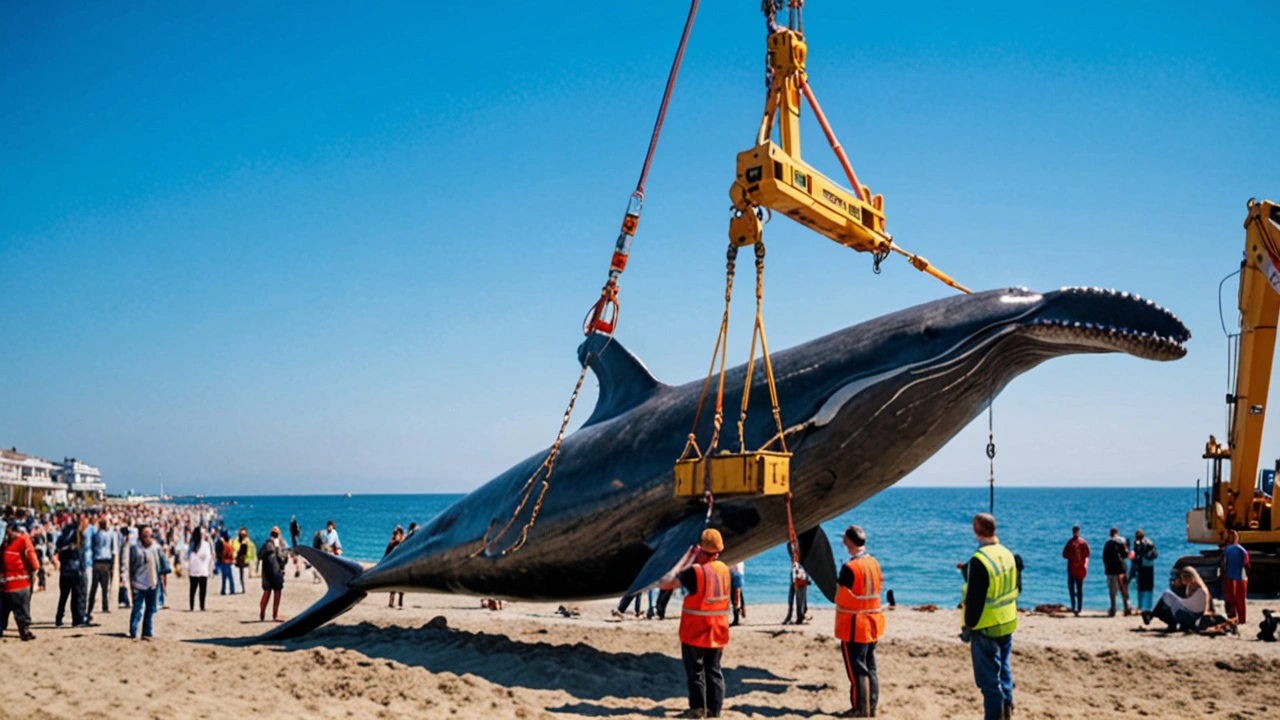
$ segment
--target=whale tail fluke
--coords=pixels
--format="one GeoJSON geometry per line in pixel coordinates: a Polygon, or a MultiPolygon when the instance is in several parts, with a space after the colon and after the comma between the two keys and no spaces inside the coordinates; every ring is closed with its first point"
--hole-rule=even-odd
{"type": "Polygon", "coordinates": [[[341,615],[361,601],[367,595],[365,591],[350,587],[351,581],[364,572],[363,566],[354,561],[309,547],[298,545],[293,548],[294,552],[300,555],[318,571],[327,584],[327,592],[321,599],[299,615],[263,634],[258,640],[271,641],[297,638],[315,629],[341,615]]]}

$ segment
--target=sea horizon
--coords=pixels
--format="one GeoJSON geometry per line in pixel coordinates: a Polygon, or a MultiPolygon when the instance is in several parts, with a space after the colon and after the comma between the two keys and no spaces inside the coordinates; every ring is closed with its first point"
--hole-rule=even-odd
{"type": "MultiPolygon", "coordinates": [[[[1085,606],[1101,608],[1107,596],[1100,554],[1110,528],[1116,526],[1127,539],[1140,527],[1158,547],[1157,588],[1165,587],[1168,571],[1179,556],[1198,554],[1203,548],[1186,542],[1184,521],[1195,497],[1190,487],[1104,487],[996,486],[995,511],[1001,540],[1025,561],[1023,603],[1066,603],[1065,563],[1060,554],[1074,524],[1079,524],[1094,553],[1085,587],[1085,606]]],[[[884,568],[886,590],[893,589],[899,604],[952,606],[958,600],[960,577],[954,566],[974,553],[974,539],[969,521],[975,513],[989,510],[987,486],[961,487],[891,487],[822,524],[838,564],[846,559],[838,539],[846,526],[857,523],[869,534],[868,548],[884,568]]],[[[371,563],[380,560],[393,527],[427,523],[466,493],[371,493],[351,494],[205,496],[202,501],[216,505],[229,528],[245,527],[258,543],[274,525],[287,532],[291,518],[296,517],[301,527],[300,543],[309,544],[314,533],[331,519],[337,524],[346,557],[371,563]]],[[[791,561],[781,543],[745,561],[749,599],[758,602],[786,602],[791,561]]],[[[815,588],[809,595],[818,607],[826,602],[815,588]]]]}
{"type": "MultiPolygon", "coordinates": [[[[1187,485],[1038,485],[996,484],[997,493],[1001,488],[1025,490],[1171,490],[1195,488],[1187,485]]],[[[176,498],[226,498],[233,499],[243,497],[346,497],[346,492],[274,492],[270,493],[234,493],[230,494],[182,493],[170,493],[167,497],[176,498]]],[[[424,491],[350,492],[350,496],[417,496],[421,495],[444,496],[456,495],[463,496],[475,491],[478,487],[470,490],[448,491],[424,491]]],[[[893,486],[885,490],[925,489],[987,490],[989,486],[957,485],[929,485],[893,486]]],[[[134,495],[147,495],[148,493],[135,492],[134,495]]]]}

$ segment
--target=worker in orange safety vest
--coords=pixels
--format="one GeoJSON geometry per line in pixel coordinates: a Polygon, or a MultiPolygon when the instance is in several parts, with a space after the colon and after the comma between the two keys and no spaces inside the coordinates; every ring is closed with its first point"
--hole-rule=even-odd
{"type": "Polygon", "coordinates": [[[689,708],[680,718],[715,718],[721,715],[725,690],[721,661],[723,649],[729,642],[730,580],[728,567],[717,559],[724,548],[722,536],[717,529],[705,529],[702,534],[692,565],[677,576],[678,583],[686,593],[680,618],[679,635],[689,694],[689,708]]]}
{"type": "Polygon", "coordinates": [[[846,529],[842,541],[851,558],[840,571],[836,596],[835,635],[841,642],[842,655],[851,686],[850,695],[853,717],[875,717],[878,701],[878,679],[875,657],[876,645],[883,633],[885,621],[880,604],[882,585],[881,569],[877,561],[865,551],[866,535],[860,526],[852,525],[846,529]]]}

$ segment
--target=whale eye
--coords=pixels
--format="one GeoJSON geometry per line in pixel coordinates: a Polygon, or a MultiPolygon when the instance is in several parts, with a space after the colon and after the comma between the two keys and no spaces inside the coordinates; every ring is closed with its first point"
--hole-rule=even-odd
{"type": "Polygon", "coordinates": [[[936,328],[927,325],[922,329],[922,333],[925,338],[929,340],[933,340],[938,338],[940,334],[936,328]]]}

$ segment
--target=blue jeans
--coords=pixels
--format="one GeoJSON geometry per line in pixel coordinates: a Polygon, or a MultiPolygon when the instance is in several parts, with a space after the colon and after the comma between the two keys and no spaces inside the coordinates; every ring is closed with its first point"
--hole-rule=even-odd
{"type": "Polygon", "coordinates": [[[1071,611],[1078,613],[1082,610],[1083,579],[1077,579],[1068,575],[1068,586],[1071,611]]]}
{"type": "Polygon", "coordinates": [[[137,637],[139,620],[142,619],[142,637],[152,637],[152,620],[156,611],[157,599],[157,588],[149,589],[133,589],[132,594],[132,605],[129,634],[131,638],[137,637]]]}
{"type": "Polygon", "coordinates": [[[221,594],[236,594],[234,576],[232,570],[232,565],[228,564],[221,564],[220,568],[222,576],[221,581],[221,594]],[[230,590],[227,589],[229,584],[230,590]]]}
{"type": "Polygon", "coordinates": [[[1011,648],[1012,635],[999,638],[990,638],[977,631],[971,634],[971,652],[975,683],[983,695],[985,720],[1000,720],[1004,705],[1013,705],[1013,684],[1009,660],[1011,648]]]}

